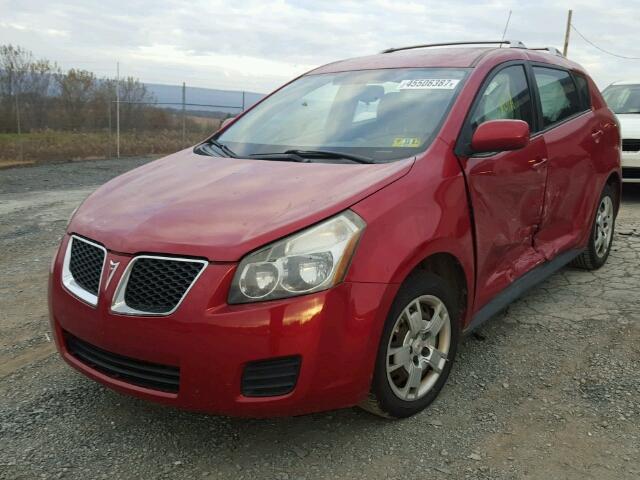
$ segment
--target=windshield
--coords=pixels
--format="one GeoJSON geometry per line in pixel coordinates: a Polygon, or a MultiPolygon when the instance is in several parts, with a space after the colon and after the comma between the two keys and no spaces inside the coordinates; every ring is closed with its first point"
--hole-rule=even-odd
{"type": "Polygon", "coordinates": [[[366,157],[374,161],[387,161],[409,157],[425,149],[435,136],[466,75],[467,69],[413,68],[358,71],[304,76],[280,90],[243,116],[216,139],[241,157],[269,153],[279,153],[291,150],[327,150],[366,157]]]}
{"type": "Polygon", "coordinates": [[[635,84],[633,85],[615,85],[607,87],[603,93],[603,97],[611,109],[617,114],[640,114],[640,84],[635,84]]]}

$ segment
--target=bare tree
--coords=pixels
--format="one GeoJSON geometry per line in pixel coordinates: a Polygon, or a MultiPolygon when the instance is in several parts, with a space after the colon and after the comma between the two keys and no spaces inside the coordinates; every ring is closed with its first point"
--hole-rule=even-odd
{"type": "Polygon", "coordinates": [[[96,83],[96,78],[93,73],[85,70],[70,69],[66,74],[56,74],[55,78],[59,92],[59,100],[65,127],[74,130],[78,130],[85,126],[87,121],[90,117],[89,112],[87,108],[91,102],[95,91],[96,83]]]}
{"type": "Polygon", "coordinates": [[[16,101],[16,95],[19,95],[22,90],[24,80],[28,73],[28,67],[32,60],[32,53],[20,47],[15,47],[11,45],[2,45],[0,48],[0,92],[1,106],[3,115],[0,118],[0,127],[4,131],[15,131],[17,122],[16,101]]]}
{"type": "MultiPolygon", "coordinates": [[[[44,59],[35,59],[32,52],[18,46],[0,44],[0,132],[12,133],[17,131],[18,109],[22,132],[45,130],[106,131],[114,127],[116,86],[120,94],[120,124],[123,132],[178,129],[182,126],[177,112],[153,107],[155,99],[144,84],[132,77],[117,80],[105,78],[99,79],[91,71],[75,69],[62,72],[56,64],[44,59]]],[[[187,122],[190,131],[204,130],[209,127],[189,118],[187,122]]]]}
{"type": "Polygon", "coordinates": [[[144,103],[149,103],[154,101],[153,96],[148,91],[146,86],[133,77],[128,77],[119,81],[120,92],[120,101],[123,102],[120,107],[121,115],[121,125],[124,130],[130,130],[144,126],[145,112],[149,107],[144,103]]]}
{"type": "Polygon", "coordinates": [[[54,76],[57,71],[57,66],[46,60],[41,59],[31,63],[29,66],[29,73],[24,84],[24,89],[21,93],[21,97],[24,99],[25,111],[25,115],[27,119],[27,124],[30,129],[41,129],[47,126],[49,120],[48,115],[50,102],[52,94],[52,87],[54,76]]]}
{"type": "Polygon", "coordinates": [[[47,60],[34,60],[32,53],[20,47],[15,47],[11,45],[0,45],[0,131],[16,131],[17,123],[18,105],[23,129],[39,128],[46,123],[46,98],[49,92],[52,75],[57,68],[47,60]]]}

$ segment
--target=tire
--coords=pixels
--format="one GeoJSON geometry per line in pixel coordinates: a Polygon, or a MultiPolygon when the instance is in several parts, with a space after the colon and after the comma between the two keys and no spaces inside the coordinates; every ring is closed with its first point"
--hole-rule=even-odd
{"type": "Polygon", "coordinates": [[[615,228],[616,206],[614,192],[610,185],[606,185],[599,200],[594,219],[587,247],[583,252],[570,263],[571,266],[582,269],[589,270],[596,270],[603,266],[606,262],[610,252],[615,228]],[[600,236],[604,237],[603,244],[599,243],[600,236]]]}
{"type": "Polygon", "coordinates": [[[442,278],[430,272],[415,272],[403,283],[396,296],[385,323],[377,355],[375,369],[369,396],[359,406],[370,413],[387,418],[394,419],[409,417],[421,411],[433,402],[446,382],[455,357],[460,337],[459,309],[455,300],[457,296],[442,278]]]}

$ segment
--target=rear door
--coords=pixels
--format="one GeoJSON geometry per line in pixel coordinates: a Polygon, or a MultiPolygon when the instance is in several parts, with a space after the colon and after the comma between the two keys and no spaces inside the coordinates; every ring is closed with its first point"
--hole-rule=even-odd
{"type": "Polygon", "coordinates": [[[474,222],[476,245],[476,309],[481,308],[492,298],[516,279],[543,261],[543,257],[533,248],[533,236],[537,231],[541,221],[546,178],[546,152],[545,141],[542,135],[536,135],[536,119],[532,91],[525,63],[511,62],[497,68],[486,80],[474,104],[458,144],[457,152],[463,157],[461,161],[467,182],[474,222]],[[527,121],[532,133],[530,144],[521,150],[477,155],[463,155],[465,145],[469,145],[474,130],[483,122],[498,119],[518,119],[527,121]]]}
{"type": "Polygon", "coordinates": [[[596,175],[594,160],[601,150],[604,131],[590,106],[586,79],[561,68],[545,64],[533,64],[532,71],[535,82],[540,122],[548,156],[548,173],[541,227],[535,238],[535,247],[549,260],[559,253],[576,247],[584,236],[585,226],[589,226],[593,208],[599,194],[594,188],[596,175]]]}

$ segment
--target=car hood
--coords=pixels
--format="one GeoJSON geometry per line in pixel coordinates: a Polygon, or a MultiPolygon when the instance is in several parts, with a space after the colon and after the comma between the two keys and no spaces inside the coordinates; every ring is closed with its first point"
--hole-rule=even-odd
{"type": "Polygon", "coordinates": [[[619,119],[621,128],[621,138],[626,139],[640,139],[640,114],[618,114],[617,117],[619,119]]]}
{"type": "Polygon", "coordinates": [[[341,211],[407,173],[414,162],[410,159],[378,165],[306,163],[213,157],[198,155],[189,149],[139,167],[106,183],[87,198],[72,219],[67,231],[87,237],[103,244],[110,250],[123,253],[159,253],[205,257],[213,261],[236,261],[248,252],[341,211]]]}

